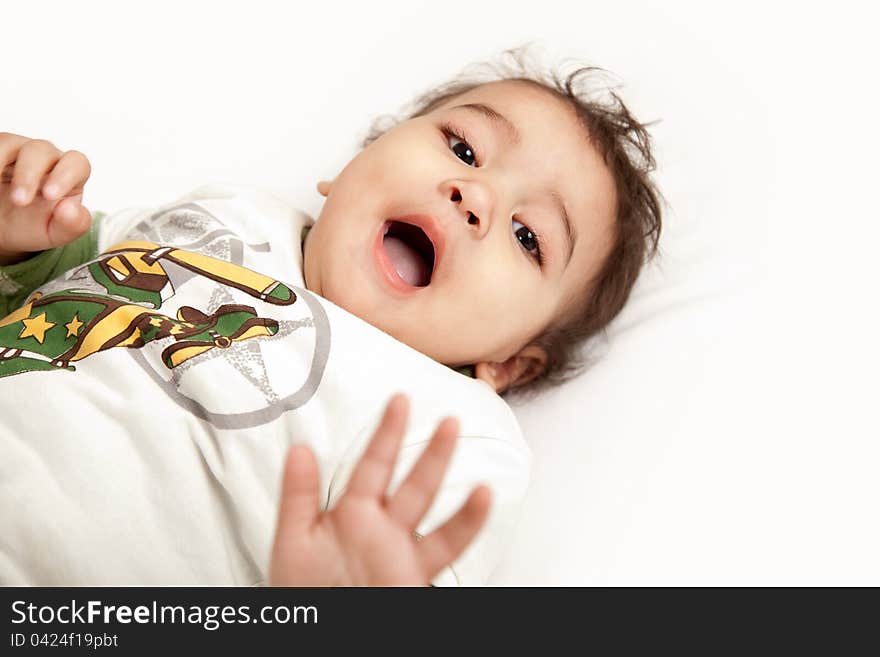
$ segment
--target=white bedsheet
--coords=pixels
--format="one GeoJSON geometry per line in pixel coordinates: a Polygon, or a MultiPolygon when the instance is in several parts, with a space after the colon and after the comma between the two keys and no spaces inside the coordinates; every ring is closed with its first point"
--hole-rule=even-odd
{"type": "Polygon", "coordinates": [[[374,115],[391,111],[464,65],[533,38],[554,58],[570,57],[607,67],[626,84],[620,91],[640,119],[663,119],[654,129],[661,185],[669,203],[661,264],[641,281],[631,304],[610,330],[603,357],[581,380],[516,410],[536,459],[533,481],[518,535],[492,581],[497,584],[880,584],[877,473],[880,469],[876,415],[878,214],[875,198],[877,91],[868,63],[879,59],[872,25],[856,2],[802,6],[743,1],[724,8],[699,2],[580,6],[553,0],[513,11],[507,3],[447,2],[443,14],[427,24],[423,15],[437,11],[427,0],[283,8],[272,2],[244,13],[205,5],[160,3],[133,20],[122,6],[94,11],[61,3],[51,8],[53,23],[42,20],[47,9],[20,3],[4,11],[10,25],[41,25],[41,45],[24,29],[7,33],[7,52],[23,53],[0,74],[3,108],[0,129],[45,138],[89,154],[95,171],[85,197],[92,209],[109,210],[171,198],[208,181],[224,180],[274,187],[311,212],[321,206],[313,185],[346,163],[374,115]]]}

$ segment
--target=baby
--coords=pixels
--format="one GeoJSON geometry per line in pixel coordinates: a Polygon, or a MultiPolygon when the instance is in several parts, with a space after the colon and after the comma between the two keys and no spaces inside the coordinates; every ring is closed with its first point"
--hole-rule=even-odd
{"type": "Polygon", "coordinates": [[[326,200],[316,221],[258,189],[207,186],[169,205],[93,216],[81,202],[90,167],[85,155],[15,135],[0,134],[0,294],[0,382],[5,460],[0,468],[0,516],[9,529],[0,540],[0,582],[32,584],[260,584],[484,584],[502,552],[528,485],[529,451],[502,396],[544,389],[578,373],[577,350],[621,311],[646,257],[655,251],[660,228],[660,197],[649,176],[654,166],[648,134],[615,94],[600,102],[577,88],[595,69],[581,68],[565,78],[530,72],[520,64],[489,79],[458,79],[419,98],[403,120],[373,134],[334,180],[317,184],[326,200]]]}

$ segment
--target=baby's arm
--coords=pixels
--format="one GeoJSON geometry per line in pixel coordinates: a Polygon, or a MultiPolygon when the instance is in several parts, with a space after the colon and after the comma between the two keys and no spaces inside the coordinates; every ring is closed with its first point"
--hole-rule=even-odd
{"type": "Polygon", "coordinates": [[[91,170],[88,158],[76,151],[62,152],[49,142],[0,132],[0,318],[19,306],[33,290],[67,270],[92,258],[97,250],[97,223],[82,204],[82,193],[91,170]]]}

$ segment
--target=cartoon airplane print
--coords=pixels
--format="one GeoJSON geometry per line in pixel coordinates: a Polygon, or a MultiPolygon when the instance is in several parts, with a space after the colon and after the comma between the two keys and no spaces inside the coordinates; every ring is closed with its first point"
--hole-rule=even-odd
{"type": "Polygon", "coordinates": [[[296,294],[281,282],[229,262],[192,252],[143,241],[127,241],[116,246],[86,266],[93,279],[107,290],[107,295],[76,289],[43,294],[36,291],[22,307],[0,320],[0,378],[30,371],[65,369],[75,371],[70,363],[114,347],[140,348],[154,340],[171,337],[176,341],[162,351],[162,362],[170,369],[213,348],[227,348],[237,341],[277,334],[279,325],[275,319],[259,317],[254,307],[238,304],[224,304],[210,315],[189,306],[180,307],[175,318],[154,311],[175,292],[162,262],[172,262],[199,275],[238,289],[269,304],[284,306],[296,303],[296,294]]]}

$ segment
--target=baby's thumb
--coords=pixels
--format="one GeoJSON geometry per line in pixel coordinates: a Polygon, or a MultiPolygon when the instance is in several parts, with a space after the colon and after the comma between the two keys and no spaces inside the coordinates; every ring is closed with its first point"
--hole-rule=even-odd
{"type": "Polygon", "coordinates": [[[50,248],[69,244],[88,231],[91,225],[91,213],[81,204],[82,194],[64,198],[56,204],[48,225],[47,235],[50,248]]]}

